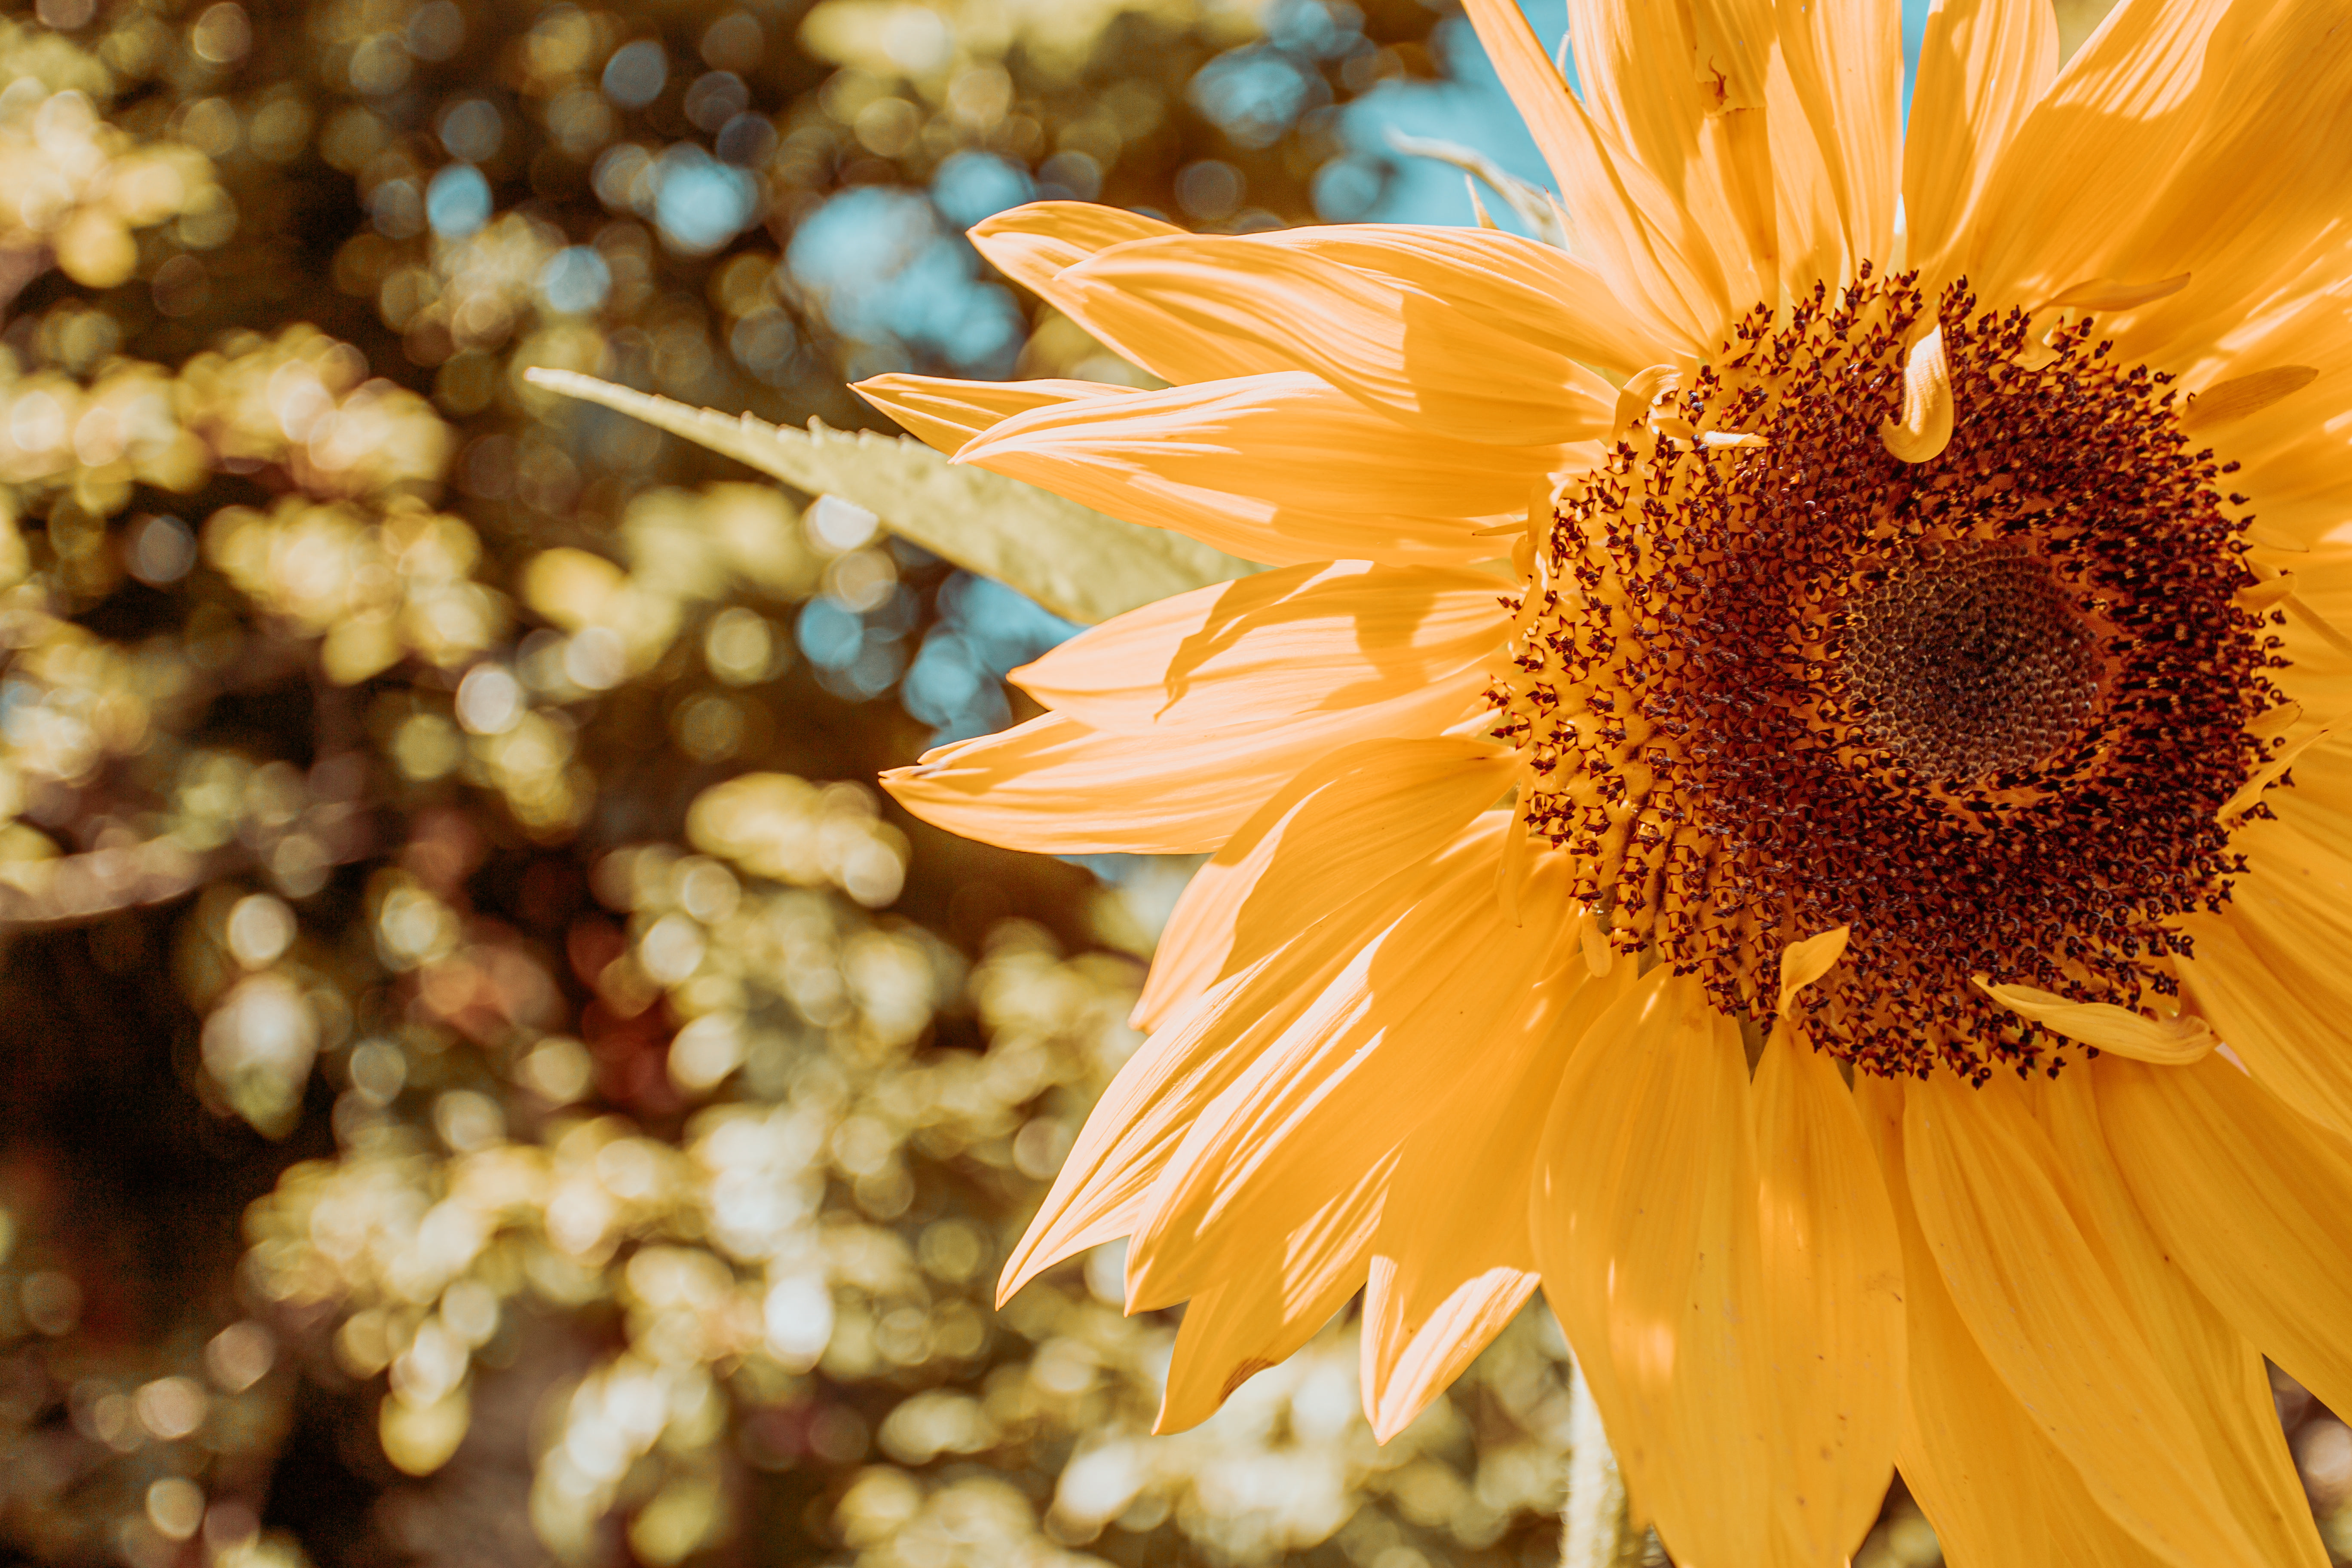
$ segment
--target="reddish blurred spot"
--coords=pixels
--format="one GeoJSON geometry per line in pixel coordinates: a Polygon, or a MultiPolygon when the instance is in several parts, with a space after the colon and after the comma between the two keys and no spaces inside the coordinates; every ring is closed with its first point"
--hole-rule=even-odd
{"type": "Polygon", "coordinates": [[[487,847],[479,829],[456,808],[441,808],[420,814],[414,826],[411,840],[403,854],[403,868],[444,900],[453,900],[461,884],[478,864],[487,847]]]}
{"type": "Polygon", "coordinates": [[[529,924],[544,929],[557,929],[579,908],[585,893],[584,883],[579,869],[568,860],[542,859],[535,862],[522,877],[518,897],[519,912],[529,924]]]}
{"type": "Polygon", "coordinates": [[[581,1016],[582,1036],[596,1063],[595,1081],[598,1092],[606,1101],[652,1116],[668,1115],[685,1105],[667,1072],[667,1045],[676,1028],[666,1005],[654,1006],[625,1017],[602,1000],[589,1004],[581,1016]]]}
{"type": "Polygon", "coordinates": [[[593,987],[604,968],[627,950],[627,941],[622,931],[605,921],[588,916],[573,922],[567,939],[567,955],[576,977],[583,984],[593,987]]]}

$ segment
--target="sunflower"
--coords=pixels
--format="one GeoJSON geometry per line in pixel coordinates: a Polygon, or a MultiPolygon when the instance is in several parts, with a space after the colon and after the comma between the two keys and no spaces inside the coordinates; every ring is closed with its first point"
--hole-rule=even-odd
{"type": "Polygon", "coordinates": [[[2310,1564],[2326,1561],[2272,1408],[2263,1358],[2352,1411],[2352,769],[2347,501],[2352,501],[2352,34],[2340,0],[2126,0],[2063,69],[2048,0],[1938,0],[1904,127],[1897,8],[1880,0],[1574,0],[1578,97],[1508,0],[1467,7],[1558,181],[1566,250],[1496,230],[1349,225],[1223,237],[1072,203],[1021,207],[972,231],[992,261],[1169,386],[877,379],[866,394],[944,452],[1129,520],[1179,531],[1269,569],[1123,615],[1015,674],[1045,716],[930,754],[887,784],[920,817],[1033,851],[1211,854],[1172,916],[1137,1015],[1150,1035],[1097,1106],[1003,1281],[1124,1236],[1131,1310],[1186,1302],[1160,1420],[1182,1428],[1362,1295],[1363,1399],[1383,1439],[1412,1419],[1540,1286],[1593,1390],[1634,1500],[1685,1565],[1844,1563],[1899,1468],[1956,1563],[2310,1564]]]}

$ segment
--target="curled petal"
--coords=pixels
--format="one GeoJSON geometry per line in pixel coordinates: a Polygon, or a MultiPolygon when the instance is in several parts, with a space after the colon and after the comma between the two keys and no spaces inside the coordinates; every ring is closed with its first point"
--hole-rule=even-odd
{"type": "Polygon", "coordinates": [[[1851,925],[1841,925],[1790,945],[1783,952],[1780,964],[1781,986],[1775,1012],[1784,1016],[1798,992],[1824,976],[1842,957],[1850,941],[1851,925]]]}
{"type": "Polygon", "coordinates": [[[1906,361],[1903,419],[1899,424],[1891,420],[1881,426],[1881,437],[1887,450],[1902,462],[1922,464],[1939,455],[1950,442],[1954,426],[1953,398],[1940,324],[1914,345],[1906,361]]]}
{"type": "Polygon", "coordinates": [[[1975,978],[1978,987],[2011,1011],[2077,1042],[2135,1059],[2172,1066],[2185,1065],[2203,1058],[2218,1043],[2202,1018],[2178,1016],[2168,1019],[2151,1019],[2113,1004],[2079,1002],[2051,993],[2022,985],[1990,984],[1983,976],[1975,978]]]}
{"type": "Polygon", "coordinates": [[[2223,381],[2191,396],[2178,423],[2184,434],[2215,427],[2254,414],[2308,385],[2319,376],[2318,369],[2308,365],[2284,365],[2259,371],[2223,381]]]}

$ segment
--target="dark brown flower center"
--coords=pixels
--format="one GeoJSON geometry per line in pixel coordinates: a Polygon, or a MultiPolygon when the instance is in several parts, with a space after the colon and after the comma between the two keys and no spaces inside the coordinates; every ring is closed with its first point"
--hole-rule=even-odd
{"type": "Polygon", "coordinates": [[[2219,814],[2263,752],[2244,727],[2278,700],[2266,676],[2279,644],[2236,596],[2253,581],[2217,481],[2227,470],[2180,432],[2167,376],[2111,363],[2090,325],[1985,312],[1957,285],[1931,317],[1909,279],[1874,279],[1748,317],[1721,353],[1637,419],[1596,470],[1563,479],[1537,545],[1494,733],[1528,756],[1530,830],[1571,852],[1622,952],[1654,947],[1680,972],[1698,973],[1724,1013],[1759,1018],[1772,1010],[1781,949],[1832,926],[1852,926],[1845,959],[1802,997],[1817,1040],[1865,1069],[1917,1074],[1939,1060],[1979,1078],[1999,1062],[2028,1068],[2061,1042],[1989,1000],[1969,983],[1975,974],[2130,1007],[2172,989],[2173,918],[2225,900],[2234,863],[2219,814]],[[1890,454],[1880,430],[1903,414],[1905,356],[1930,321],[1940,321],[1956,420],[1948,447],[1916,465],[1890,454]]]}
{"type": "Polygon", "coordinates": [[[2079,735],[2099,703],[2101,662],[2092,626],[2045,563],[2015,549],[1976,546],[1911,563],[1856,588],[1849,599],[1837,677],[1868,741],[1927,779],[1959,783],[2021,774],[2057,754],[2079,735]]]}

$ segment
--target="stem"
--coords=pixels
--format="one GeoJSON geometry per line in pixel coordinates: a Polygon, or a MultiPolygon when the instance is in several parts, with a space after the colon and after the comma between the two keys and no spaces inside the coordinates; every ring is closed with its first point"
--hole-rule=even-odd
{"type": "Polygon", "coordinates": [[[1647,1532],[1632,1526],[1624,1485],[1581,1365],[1572,1368],[1571,1400],[1571,1450],[1568,1492],[1563,1510],[1563,1568],[1639,1568],[1647,1532]]]}

